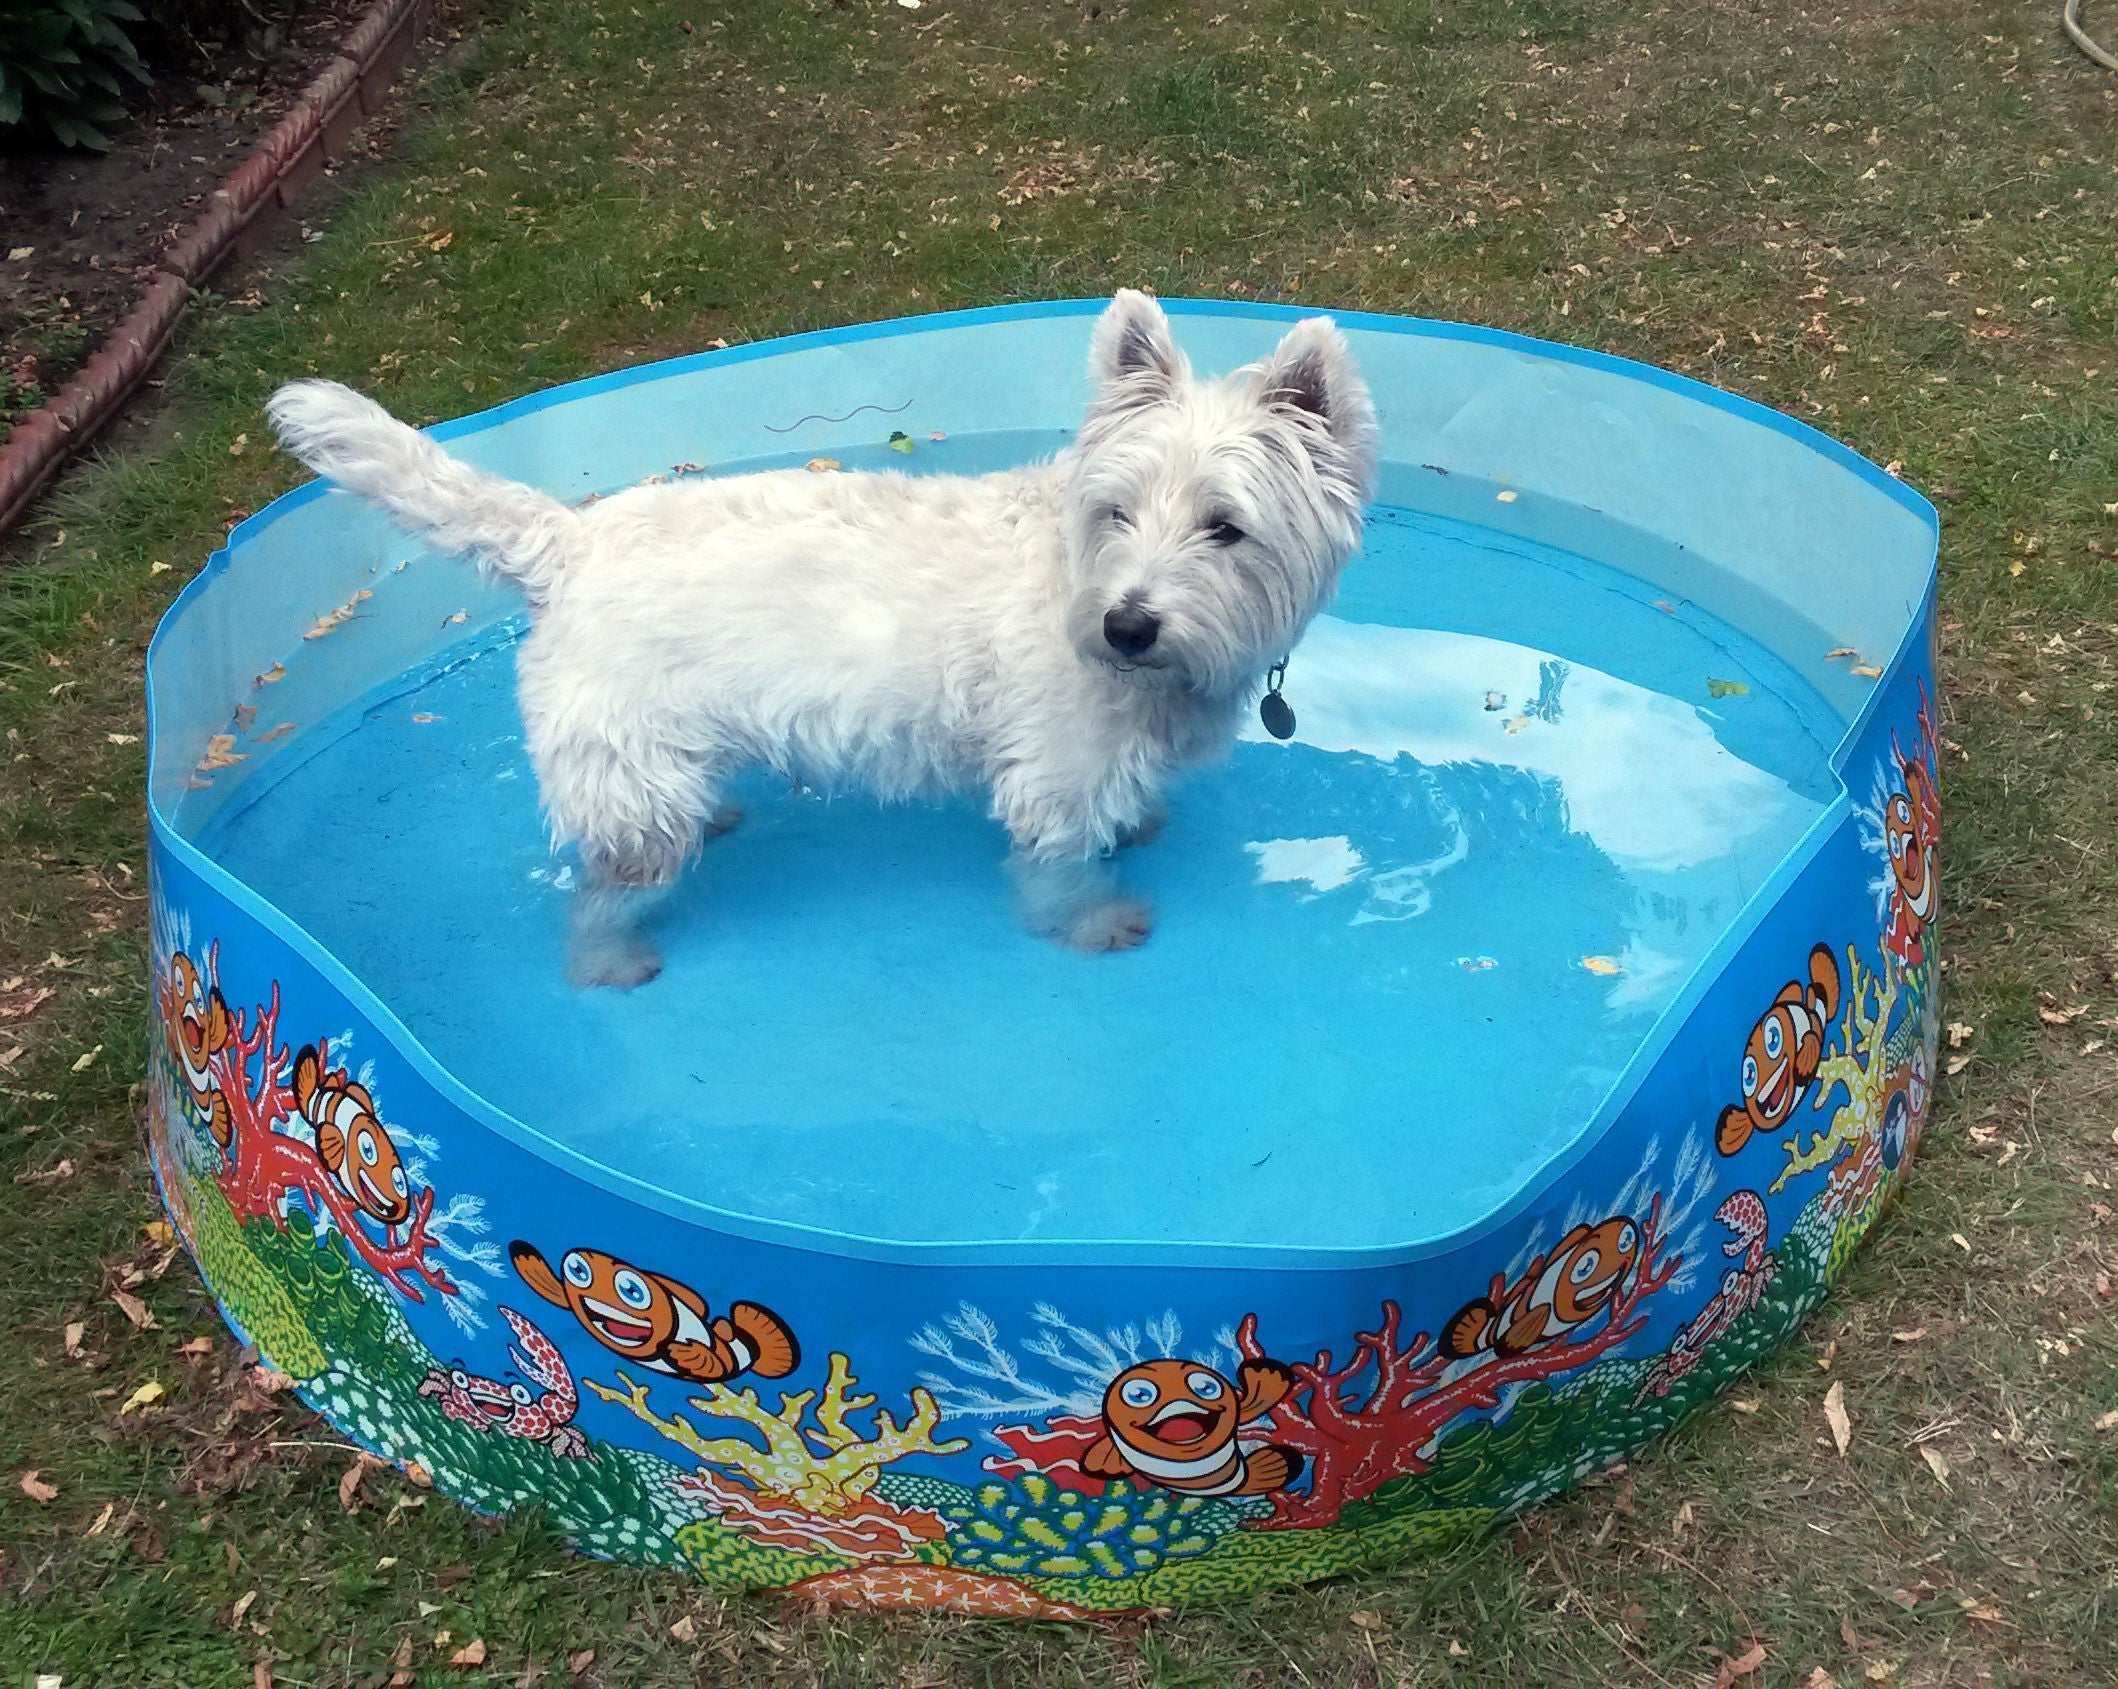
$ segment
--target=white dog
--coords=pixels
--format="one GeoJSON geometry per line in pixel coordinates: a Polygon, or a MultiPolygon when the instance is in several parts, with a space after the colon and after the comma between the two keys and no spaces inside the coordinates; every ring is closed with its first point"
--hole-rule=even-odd
{"type": "Polygon", "coordinates": [[[1293,646],[1356,550],[1373,480],[1375,416],[1342,336],[1327,318],[1300,321],[1268,358],[1213,383],[1194,381],[1158,304],[1127,290],[1099,318],[1089,358],[1096,392],[1076,442],[1052,461],[980,477],[782,471],[634,488],[580,510],[464,465],[357,393],[327,381],[296,381],[275,393],[268,410],[286,450],[439,546],[466,554],[527,592],[534,624],[519,653],[518,684],[527,742],[555,842],[577,844],[584,874],[572,917],[569,970],[576,983],[634,987],[661,966],[639,929],[646,894],[672,880],[700,844],[740,819],[720,796],[731,771],[756,762],[820,785],[857,779],[887,799],[981,787],[1014,843],[1010,861],[1029,926],[1085,951],[1131,948],[1150,931],[1150,911],[1120,893],[1103,858],[1160,826],[1163,781],[1176,769],[1226,751],[1267,670],[1293,646]]]}

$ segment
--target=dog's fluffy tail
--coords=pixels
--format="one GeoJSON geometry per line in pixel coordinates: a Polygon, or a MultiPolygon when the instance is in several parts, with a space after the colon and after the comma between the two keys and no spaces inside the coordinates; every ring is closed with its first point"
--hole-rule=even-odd
{"type": "Polygon", "coordinates": [[[487,572],[517,583],[536,602],[547,597],[574,539],[580,519],[573,511],[541,492],[476,469],[448,455],[423,434],[396,419],[377,404],[337,382],[304,379],[280,387],[265,408],[284,448],[312,470],[385,510],[410,529],[446,550],[471,555],[487,572]]]}

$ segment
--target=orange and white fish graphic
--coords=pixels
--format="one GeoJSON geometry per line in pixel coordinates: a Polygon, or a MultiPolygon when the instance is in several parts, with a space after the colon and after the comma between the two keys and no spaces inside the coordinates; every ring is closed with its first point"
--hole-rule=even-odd
{"type": "Polygon", "coordinates": [[[1240,1427],[1264,1416],[1287,1396],[1296,1381],[1288,1368],[1272,1360],[1245,1360],[1234,1382],[1202,1363],[1166,1358],[1138,1363],[1116,1376],[1103,1400],[1104,1433],[1080,1457],[1084,1471],[1107,1478],[1131,1477],[1153,1485],[1196,1495],[1264,1495],[1283,1488],[1300,1477],[1304,1459],[1297,1450],[1269,1443],[1246,1447],[1237,1439],[1240,1427]]]}
{"type": "Polygon", "coordinates": [[[211,1069],[212,1058],[231,1044],[232,1019],[218,987],[209,987],[188,957],[179,951],[172,956],[170,999],[164,1020],[170,1050],[183,1075],[195,1117],[207,1126],[224,1150],[231,1144],[233,1132],[228,1100],[215,1081],[211,1069]]]}
{"type": "Polygon", "coordinates": [[[1438,1347],[1455,1360],[1484,1355],[1513,1356],[1564,1338],[1606,1311],[1617,1298],[1639,1259],[1640,1231],[1631,1218],[1616,1214],[1595,1226],[1577,1225],[1551,1251],[1537,1256],[1513,1282],[1492,1294],[1472,1299],[1445,1324],[1438,1347]]]}
{"type": "Polygon", "coordinates": [[[568,1309],[596,1340],[615,1353],[650,1369],[709,1384],[748,1372],[765,1379],[785,1378],[799,1366],[800,1349],[792,1330],[772,1310],[748,1301],[733,1302],[723,1316],[712,1316],[705,1300],[689,1287],[598,1250],[574,1249],[565,1253],[556,1274],[536,1247],[518,1239],[509,1245],[512,1262],[526,1284],[549,1302],[568,1309]]]}
{"type": "Polygon", "coordinates": [[[1922,959],[1924,934],[1934,915],[1939,834],[1939,803],[1925,758],[1898,756],[1904,790],[1890,794],[1883,812],[1883,838],[1896,894],[1890,901],[1891,925],[1884,942],[1906,962],[1916,964],[1922,959]]]}
{"type": "Polygon", "coordinates": [[[347,1195],[362,1211],[391,1226],[403,1222],[412,1212],[409,1185],[399,1151],[375,1113],[371,1095],[342,1069],[326,1071],[317,1048],[307,1045],[296,1055],[294,1088],[298,1114],[314,1131],[318,1157],[347,1195]]]}
{"type": "Polygon", "coordinates": [[[1724,1110],[1716,1127],[1716,1146],[1725,1157],[1739,1153],[1755,1131],[1773,1131],[1786,1122],[1811,1088],[1823,1057],[1827,1032],[1841,1002],[1841,977],[1837,959],[1828,945],[1818,944],[1810,952],[1808,985],[1789,980],[1754,1027],[1748,1039],[1741,1074],[1743,1101],[1724,1110]]]}

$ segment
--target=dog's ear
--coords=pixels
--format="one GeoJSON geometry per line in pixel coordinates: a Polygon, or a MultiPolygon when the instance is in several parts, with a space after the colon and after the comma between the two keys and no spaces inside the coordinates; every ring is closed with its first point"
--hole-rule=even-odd
{"type": "Polygon", "coordinates": [[[1187,366],[1172,337],[1167,318],[1157,302],[1142,291],[1127,289],[1119,291],[1099,319],[1091,340],[1090,373],[1103,401],[1129,405],[1148,403],[1167,398],[1187,372],[1187,366]]]}
{"type": "Polygon", "coordinates": [[[1374,428],[1373,410],[1367,389],[1354,367],[1350,349],[1336,325],[1326,316],[1297,322],[1261,367],[1260,396],[1266,404],[1305,413],[1318,419],[1334,435],[1344,440],[1374,428]]]}

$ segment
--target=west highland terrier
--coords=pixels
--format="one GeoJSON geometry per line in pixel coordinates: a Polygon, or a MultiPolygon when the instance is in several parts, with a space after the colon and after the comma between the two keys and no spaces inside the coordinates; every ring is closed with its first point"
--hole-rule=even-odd
{"type": "Polygon", "coordinates": [[[1121,892],[1106,858],[1159,828],[1165,779],[1228,749],[1269,668],[1288,654],[1357,549],[1374,476],[1375,414],[1342,335],[1326,317],[1298,322],[1268,357],[1216,381],[1195,381],[1156,301],[1128,289],[1102,313],[1091,340],[1093,399],[1075,443],[1048,462],[978,477],[784,471],[638,487],[579,509],[470,467],[343,385],[300,380],[275,393],[268,413],[287,451],[432,542],[523,588],[533,617],[517,663],[526,740],[555,842],[577,845],[583,874],[570,919],[569,974],[576,983],[634,987],[660,971],[641,916],[701,844],[740,819],[721,794],[733,771],[756,762],[820,786],[861,781],[886,800],[983,787],[1014,845],[1009,862],[1028,926],[1085,952],[1132,948],[1151,931],[1149,908],[1121,892]]]}

